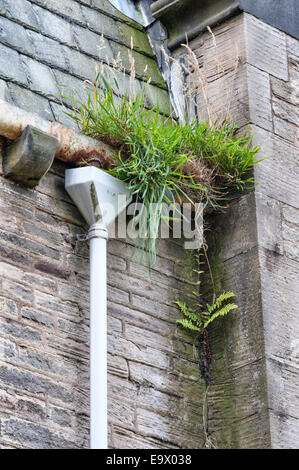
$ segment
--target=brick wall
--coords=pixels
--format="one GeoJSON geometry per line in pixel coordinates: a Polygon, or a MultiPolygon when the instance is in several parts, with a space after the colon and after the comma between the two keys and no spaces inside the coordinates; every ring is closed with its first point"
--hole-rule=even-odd
{"type": "MultiPolygon", "coordinates": [[[[65,193],[63,185],[64,165],[56,163],[36,190],[28,190],[1,177],[0,268],[1,281],[0,348],[0,415],[1,425],[0,444],[2,448],[12,447],[41,448],[88,447],[89,407],[89,375],[88,246],[75,241],[75,235],[86,231],[82,220],[65,193]]],[[[199,370],[190,339],[178,331],[175,323],[178,313],[172,302],[185,295],[195,286],[184,281],[184,270],[191,271],[191,266],[182,247],[171,241],[160,242],[156,267],[149,283],[146,268],[138,264],[132,256],[132,246],[123,240],[110,240],[108,244],[108,314],[109,422],[110,446],[117,448],[156,448],[197,447],[202,444],[201,415],[203,385],[199,377],[199,370]]]]}
{"type": "MultiPolygon", "coordinates": [[[[85,232],[87,228],[64,190],[65,165],[57,161],[35,190],[27,189],[0,176],[0,448],[85,448],[89,446],[89,340],[88,245],[76,241],[76,234],[85,232]]],[[[203,384],[200,378],[196,353],[189,337],[178,330],[175,322],[179,315],[173,301],[186,295],[195,287],[192,283],[192,259],[176,241],[160,241],[157,262],[149,282],[146,268],[132,258],[132,246],[127,240],[110,240],[108,244],[108,294],[109,446],[115,448],[159,448],[202,447],[202,408],[203,384]]],[[[147,38],[141,27],[116,11],[107,1],[4,0],[0,8],[0,90],[4,98],[29,111],[34,111],[51,120],[60,118],[67,126],[73,124],[61,113],[64,105],[59,96],[59,84],[73,85],[82,91],[82,80],[93,78],[103,32],[106,49],[101,52],[113,63],[119,50],[125,59],[133,35],[137,73],[136,88],[143,86],[148,77],[143,72],[146,63],[153,81],[146,89],[147,104],[155,104],[157,97],[162,110],[169,110],[168,95],[158,70],[147,38]]],[[[128,73],[119,75],[123,89],[128,85],[128,73]]]]}
{"type": "MultiPolygon", "coordinates": [[[[250,123],[255,135],[254,140],[262,146],[262,155],[273,155],[256,168],[257,189],[234,203],[225,214],[210,217],[208,237],[210,257],[218,290],[233,289],[237,295],[239,310],[211,327],[210,334],[213,357],[212,382],[208,392],[209,429],[220,448],[298,447],[298,327],[295,320],[298,290],[295,283],[298,270],[298,214],[296,141],[296,85],[298,81],[298,42],[246,13],[214,27],[219,56],[224,60],[224,67],[219,71],[212,37],[206,32],[190,43],[207,77],[208,92],[216,112],[228,107],[242,130],[250,123]],[[236,53],[241,60],[235,72],[236,53]]],[[[37,448],[88,447],[88,246],[76,241],[75,235],[86,231],[83,221],[64,191],[64,165],[57,161],[37,188],[31,191],[0,176],[0,288],[0,448],[37,448]]],[[[193,260],[177,241],[160,241],[156,266],[149,283],[146,268],[131,257],[130,240],[110,240],[108,267],[109,430],[110,448],[199,448],[203,445],[202,408],[204,385],[199,375],[196,352],[189,337],[176,327],[177,312],[173,301],[188,295],[193,288],[191,272],[193,260]]],[[[148,64],[152,82],[146,89],[148,104],[154,104],[157,96],[165,111],[169,110],[168,96],[142,28],[119,13],[105,0],[45,0],[23,1],[3,0],[0,9],[0,95],[27,110],[72,125],[61,111],[66,104],[59,96],[60,84],[72,85],[82,91],[82,80],[93,78],[103,31],[108,62],[116,61],[118,50],[125,57],[133,34],[138,88],[145,84],[144,61],[148,64]]],[[[120,76],[122,90],[128,85],[128,73],[120,76]]],[[[202,280],[207,291],[209,282],[202,280]]]]}

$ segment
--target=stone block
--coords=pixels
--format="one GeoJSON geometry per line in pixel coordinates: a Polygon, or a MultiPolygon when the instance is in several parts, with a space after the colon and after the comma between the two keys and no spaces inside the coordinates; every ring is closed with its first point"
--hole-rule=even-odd
{"type": "Polygon", "coordinates": [[[258,230],[258,241],[259,245],[278,254],[283,254],[283,238],[282,233],[281,210],[279,201],[262,194],[258,190],[255,192],[256,204],[257,230],[258,230]]]}
{"type": "Polygon", "coordinates": [[[20,398],[18,397],[15,407],[17,415],[23,417],[24,419],[28,419],[34,421],[34,422],[45,421],[46,417],[46,408],[44,403],[39,401],[32,401],[26,397],[20,398]]]}
{"type": "Polygon", "coordinates": [[[154,59],[145,56],[137,52],[126,47],[111,41],[110,44],[113,54],[114,60],[119,57],[123,67],[129,73],[131,69],[131,66],[129,58],[129,54],[131,54],[135,62],[135,66],[136,76],[147,83],[149,79],[151,84],[159,86],[162,88],[166,89],[166,85],[162,77],[158,68],[157,64],[154,59]]]}
{"type": "Polygon", "coordinates": [[[96,73],[96,66],[98,65],[98,61],[95,59],[79,52],[73,49],[68,48],[66,56],[68,62],[67,71],[84,80],[88,79],[92,81],[95,79],[96,73]]]}
{"type": "Polygon", "coordinates": [[[3,17],[0,17],[0,42],[5,45],[12,48],[29,55],[32,54],[32,42],[31,38],[26,29],[22,26],[3,17]]]}
{"type": "Polygon", "coordinates": [[[287,223],[283,222],[282,225],[282,233],[284,240],[286,240],[299,245],[299,234],[298,227],[295,227],[287,223]]]}
{"type": "Polygon", "coordinates": [[[159,112],[162,114],[170,115],[173,110],[170,102],[169,95],[167,91],[155,86],[147,85],[149,84],[144,84],[140,87],[144,92],[145,105],[149,108],[155,108],[159,107],[159,112]]]}
{"type": "Polygon", "coordinates": [[[53,328],[55,325],[55,318],[47,314],[33,308],[27,307],[23,307],[21,310],[21,317],[29,322],[41,327],[53,328]]]}
{"type": "Polygon", "coordinates": [[[27,126],[19,139],[10,145],[5,150],[5,154],[3,166],[5,176],[11,178],[28,186],[33,187],[37,185],[39,181],[49,169],[53,162],[55,153],[59,143],[57,138],[50,135],[31,126],[27,126]]]}
{"type": "Polygon", "coordinates": [[[56,0],[32,0],[31,2],[58,14],[62,16],[71,20],[74,20],[78,22],[84,24],[85,23],[83,18],[81,6],[79,2],[72,0],[65,0],[59,4],[58,4],[56,0]]]}
{"type": "Polygon", "coordinates": [[[12,244],[19,248],[25,249],[35,254],[44,256],[52,258],[59,260],[60,258],[60,254],[58,250],[39,244],[25,238],[0,230],[0,238],[4,241],[12,244]]]}
{"type": "Polygon", "coordinates": [[[26,236],[31,239],[35,239],[50,247],[51,246],[56,248],[59,247],[63,250],[63,236],[59,233],[53,232],[49,230],[43,230],[40,226],[29,223],[25,221],[23,224],[23,231],[26,236]]]}
{"type": "Polygon", "coordinates": [[[52,421],[60,426],[65,427],[70,427],[72,423],[72,417],[70,413],[66,410],[59,408],[53,407],[51,410],[51,419],[52,421]]]}
{"type": "Polygon", "coordinates": [[[63,402],[70,403],[73,399],[73,391],[62,386],[49,379],[27,371],[21,370],[15,367],[0,366],[0,379],[6,384],[23,392],[26,391],[35,394],[36,398],[40,394],[47,394],[49,397],[57,399],[63,402]]]}
{"type": "Polygon", "coordinates": [[[32,31],[27,30],[27,33],[32,41],[34,53],[30,52],[35,58],[48,65],[62,69],[66,71],[70,68],[66,58],[70,56],[70,49],[54,40],[44,36],[42,34],[32,31]]]}
{"type": "MultiPolygon", "coordinates": [[[[125,425],[129,429],[133,429],[135,420],[135,405],[134,400],[126,401],[115,392],[110,391],[108,386],[108,394],[109,398],[108,403],[108,422],[118,425],[125,425]]],[[[126,396],[131,396],[131,393],[126,396]]]]}
{"type": "Polygon", "coordinates": [[[273,110],[275,115],[279,117],[279,118],[289,122],[295,125],[298,125],[299,119],[299,110],[298,106],[293,105],[286,102],[275,97],[273,97],[272,102],[273,110]]]}
{"type": "Polygon", "coordinates": [[[298,264],[293,260],[283,256],[278,256],[268,251],[260,250],[259,257],[261,272],[261,290],[263,297],[263,315],[266,355],[288,360],[294,360],[294,345],[299,344],[299,326],[297,320],[298,300],[298,264]],[[279,335],[276,333],[279,329],[279,335]]]}
{"type": "Polygon", "coordinates": [[[24,68],[27,72],[27,74],[30,84],[30,89],[37,92],[47,96],[49,98],[59,99],[59,90],[57,86],[53,72],[50,68],[38,62],[27,57],[25,59],[23,56],[22,60],[24,68]]]}
{"type": "Polygon", "coordinates": [[[27,267],[27,268],[32,266],[32,258],[33,257],[28,254],[24,254],[22,249],[18,249],[12,246],[7,245],[7,243],[3,242],[5,243],[0,243],[0,257],[4,259],[10,259],[11,262],[21,265],[23,267],[27,267]]]}
{"type": "Polygon", "coordinates": [[[286,81],[288,80],[288,67],[286,45],[286,38],[285,34],[251,15],[245,13],[244,17],[245,35],[247,47],[247,59],[248,63],[263,71],[268,73],[273,76],[286,81]]]}
{"type": "Polygon", "coordinates": [[[293,105],[295,105],[299,106],[299,98],[298,87],[295,80],[291,80],[288,82],[283,81],[278,79],[274,77],[271,77],[271,90],[274,95],[278,98],[283,100],[293,105]]]}
{"type": "MultiPolygon", "coordinates": [[[[162,320],[163,315],[159,315],[159,311],[150,309],[150,314],[143,313],[139,310],[146,310],[146,308],[140,309],[134,308],[132,305],[129,307],[122,305],[117,304],[113,302],[108,302],[108,314],[112,315],[120,320],[123,320],[131,324],[141,327],[147,328],[152,331],[161,332],[161,334],[172,335],[174,334],[176,329],[174,325],[176,317],[174,314],[172,318],[170,318],[170,322],[162,320]]],[[[143,299],[143,302],[146,303],[148,299],[143,299]]]]}
{"type": "Polygon", "coordinates": [[[68,449],[77,448],[77,445],[72,441],[65,439],[63,435],[52,431],[47,427],[25,421],[14,419],[13,418],[4,422],[3,431],[6,438],[10,438],[12,441],[24,444],[33,449],[59,449],[63,448],[68,449]]]}
{"type": "Polygon", "coordinates": [[[14,21],[18,20],[17,21],[30,27],[34,29],[38,30],[40,26],[39,19],[38,15],[35,12],[32,5],[29,1],[25,0],[15,0],[12,2],[9,0],[3,0],[0,9],[1,14],[14,21]]]}
{"type": "Polygon", "coordinates": [[[169,366],[169,358],[165,352],[160,351],[156,349],[148,347],[144,347],[137,345],[132,341],[130,341],[120,336],[112,335],[108,335],[108,352],[114,355],[118,355],[123,357],[126,359],[135,361],[154,366],[161,369],[167,369],[169,366]]]}
{"type": "Polygon", "coordinates": [[[35,343],[36,344],[41,343],[42,339],[41,335],[39,331],[30,327],[22,325],[18,322],[14,321],[10,319],[6,319],[2,318],[4,319],[0,319],[2,331],[6,333],[9,337],[13,337],[16,341],[23,342],[35,343]]]}
{"type": "Polygon", "coordinates": [[[247,68],[248,88],[249,105],[250,121],[255,124],[267,130],[272,130],[272,114],[270,98],[271,94],[270,89],[270,82],[268,74],[248,64],[247,68]]]}
{"type": "Polygon", "coordinates": [[[56,102],[51,101],[50,104],[51,109],[54,117],[54,120],[71,129],[79,133],[81,129],[77,122],[76,122],[69,116],[65,113],[72,113],[71,109],[56,102]]]}
{"type": "Polygon", "coordinates": [[[75,25],[73,25],[74,36],[78,49],[84,53],[86,53],[98,59],[102,59],[103,61],[107,61],[112,62],[113,58],[113,54],[108,40],[100,35],[93,32],[85,28],[75,25]]]}
{"type": "MultiPolygon", "coordinates": [[[[280,357],[270,357],[267,362],[268,380],[269,387],[268,391],[270,408],[273,412],[282,416],[288,416],[298,417],[298,402],[296,398],[298,391],[299,383],[298,372],[299,356],[298,354],[297,361],[293,363],[280,357]]],[[[299,422],[297,428],[299,432],[299,422]]]]}
{"type": "Polygon", "coordinates": [[[20,59],[20,55],[12,49],[7,47],[0,43],[0,77],[8,80],[12,80],[24,85],[28,85],[28,81],[20,59]]]}
{"type": "Polygon", "coordinates": [[[175,415],[171,415],[163,416],[153,412],[153,411],[140,408],[137,411],[137,425],[140,432],[146,436],[161,439],[162,441],[166,441],[185,449],[192,448],[198,449],[202,447],[204,439],[202,434],[199,429],[202,423],[198,422],[190,423],[190,430],[187,422],[185,422],[175,415]]]}
{"type": "Polygon", "coordinates": [[[125,303],[129,304],[129,294],[121,289],[108,285],[107,288],[107,296],[108,300],[122,304],[125,303]]]}
{"type": "Polygon", "coordinates": [[[270,410],[270,420],[272,432],[272,449],[298,449],[299,434],[298,423],[298,418],[286,414],[276,413],[270,410]]]}
{"type": "Polygon", "coordinates": [[[290,206],[283,206],[282,211],[283,217],[286,221],[287,222],[299,226],[299,210],[290,206]]]}
{"type": "Polygon", "coordinates": [[[16,344],[8,339],[4,338],[0,338],[0,360],[5,363],[5,362],[12,363],[17,362],[17,351],[16,344]]]}
{"type": "Polygon", "coordinates": [[[274,116],[273,121],[274,129],[274,133],[282,138],[294,143],[296,135],[296,127],[290,123],[278,117],[274,116]]]}
{"type": "Polygon", "coordinates": [[[286,36],[287,40],[287,48],[289,55],[299,58],[299,44],[298,39],[292,37],[288,35],[286,36]]]}
{"type": "Polygon", "coordinates": [[[3,99],[5,101],[11,101],[11,99],[10,94],[8,89],[7,84],[4,80],[0,80],[0,99],[3,99]]]}
{"type": "Polygon", "coordinates": [[[108,354],[108,373],[119,376],[119,377],[128,378],[129,371],[128,370],[128,365],[126,360],[120,356],[116,356],[111,354],[108,354]]]}
{"type": "Polygon", "coordinates": [[[299,262],[299,249],[298,244],[294,244],[290,242],[286,241],[284,241],[284,245],[285,255],[289,258],[294,260],[295,261],[299,262]]]}
{"type": "Polygon", "coordinates": [[[298,183],[299,174],[298,153],[297,148],[289,142],[274,135],[258,127],[252,126],[253,138],[253,144],[261,146],[261,151],[258,158],[267,158],[263,161],[254,167],[255,180],[259,183],[258,190],[272,198],[293,206],[299,208],[298,183]]]}
{"type": "Polygon", "coordinates": [[[57,313],[61,315],[65,315],[67,317],[77,321],[81,318],[81,314],[80,310],[78,306],[75,302],[69,302],[62,300],[57,296],[51,295],[37,291],[35,297],[36,302],[36,306],[50,313],[55,314],[57,313]]]}
{"type": "Polygon", "coordinates": [[[51,108],[47,99],[27,89],[9,82],[8,87],[10,94],[12,102],[17,106],[27,111],[36,113],[45,119],[52,121],[54,118],[51,108]]]}
{"type": "Polygon", "coordinates": [[[56,289],[56,284],[54,281],[27,271],[23,269],[18,268],[12,265],[5,262],[0,262],[0,275],[4,278],[10,279],[16,282],[19,282],[30,286],[31,287],[37,287],[43,289],[52,291],[56,289]]]}
{"type": "Polygon", "coordinates": [[[58,330],[59,330],[69,336],[80,340],[80,341],[88,343],[89,332],[87,327],[86,326],[79,323],[72,322],[68,320],[64,319],[58,319],[58,330]]]}
{"type": "Polygon", "coordinates": [[[121,449],[176,449],[180,449],[172,443],[166,442],[161,440],[143,436],[139,433],[131,430],[126,429],[122,426],[118,426],[114,425],[113,428],[113,436],[118,448],[121,449]]]}
{"type": "Polygon", "coordinates": [[[84,102],[87,100],[87,93],[88,89],[86,84],[85,84],[83,79],[79,79],[69,74],[62,72],[56,69],[53,72],[58,89],[59,87],[60,94],[59,98],[64,104],[68,106],[70,105],[70,100],[61,95],[72,98],[78,98],[84,102]]]}
{"type": "Polygon", "coordinates": [[[73,33],[70,22],[64,19],[57,15],[52,13],[44,8],[33,5],[32,8],[36,16],[39,20],[40,25],[39,30],[42,33],[58,41],[66,44],[70,46],[74,46],[75,44],[73,33]]]}
{"type": "Polygon", "coordinates": [[[32,304],[33,300],[33,296],[32,289],[25,287],[22,285],[18,283],[5,280],[3,282],[3,291],[8,297],[11,296],[11,298],[26,304],[32,304]]]}
{"type": "Polygon", "coordinates": [[[18,317],[17,306],[16,302],[10,299],[0,296],[0,309],[1,315],[10,317],[11,318],[15,319],[18,317]]]}

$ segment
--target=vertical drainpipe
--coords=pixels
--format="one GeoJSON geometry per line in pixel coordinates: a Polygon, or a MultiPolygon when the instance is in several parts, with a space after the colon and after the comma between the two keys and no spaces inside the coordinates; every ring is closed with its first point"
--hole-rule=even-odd
{"type": "Polygon", "coordinates": [[[108,449],[107,432],[107,422],[108,418],[107,413],[107,243],[108,233],[106,228],[99,222],[90,227],[87,238],[88,237],[90,245],[90,445],[91,449],[108,449]]]}
{"type": "Polygon", "coordinates": [[[107,309],[107,245],[108,233],[107,228],[131,200],[131,196],[125,184],[101,170],[91,166],[66,170],[65,188],[90,227],[87,236],[83,238],[90,240],[90,445],[91,449],[107,449],[108,445],[107,432],[107,309]],[[118,196],[122,196],[121,201],[118,196]]]}

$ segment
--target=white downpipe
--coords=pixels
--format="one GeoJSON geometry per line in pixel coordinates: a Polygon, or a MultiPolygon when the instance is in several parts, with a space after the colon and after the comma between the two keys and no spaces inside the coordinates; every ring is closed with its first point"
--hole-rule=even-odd
{"type": "Polygon", "coordinates": [[[90,445],[91,449],[107,449],[108,445],[107,432],[107,350],[107,277],[107,230],[100,224],[95,224],[90,227],[88,234],[90,242],[90,445]]]}
{"type": "Polygon", "coordinates": [[[90,241],[90,445],[91,449],[108,449],[107,427],[107,245],[108,233],[107,228],[131,200],[131,195],[126,185],[114,177],[95,167],[85,167],[66,170],[65,187],[68,193],[89,225],[88,235],[79,239],[90,241]]]}

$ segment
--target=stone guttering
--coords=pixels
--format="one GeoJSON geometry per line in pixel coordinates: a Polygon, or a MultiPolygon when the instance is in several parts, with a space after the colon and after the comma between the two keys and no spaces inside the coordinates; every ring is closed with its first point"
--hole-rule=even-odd
{"type": "Polygon", "coordinates": [[[152,3],[151,10],[154,17],[160,21],[166,28],[169,35],[168,44],[168,48],[172,50],[189,40],[193,39],[201,32],[205,30],[207,26],[212,26],[239,12],[240,2],[235,0],[157,0],[152,3]]]}
{"type": "Polygon", "coordinates": [[[27,112],[5,101],[0,99],[0,135],[14,142],[7,146],[4,153],[4,173],[11,178],[28,186],[36,186],[43,175],[47,172],[51,165],[54,157],[65,162],[71,162],[79,166],[82,162],[103,168],[109,168],[113,165],[115,149],[104,143],[78,133],[57,122],[46,121],[37,114],[27,112]]]}

